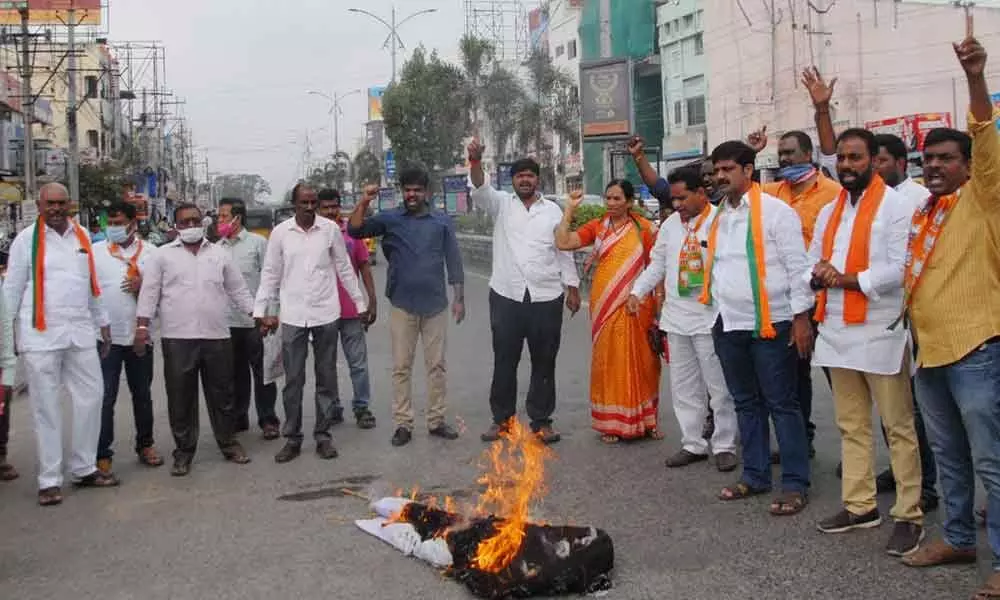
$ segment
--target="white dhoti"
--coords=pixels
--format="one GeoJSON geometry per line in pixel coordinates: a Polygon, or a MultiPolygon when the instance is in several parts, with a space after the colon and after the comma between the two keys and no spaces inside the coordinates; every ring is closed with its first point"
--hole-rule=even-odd
{"type": "Polygon", "coordinates": [[[38,485],[40,490],[52,487],[61,487],[63,483],[62,412],[63,386],[68,392],[72,407],[72,453],[69,459],[69,470],[74,477],[82,477],[92,474],[96,469],[96,456],[100,433],[103,396],[103,380],[99,355],[95,346],[88,349],[72,348],[58,350],[26,352],[22,354],[26,371],[29,395],[33,410],[39,459],[38,485]]]}
{"type": "Polygon", "coordinates": [[[713,413],[715,430],[711,440],[712,453],[736,452],[738,423],[733,400],[729,393],[720,362],[715,352],[712,334],[697,334],[690,336],[668,333],[668,343],[670,355],[670,380],[674,411],[681,430],[683,449],[694,454],[708,455],[709,443],[701,436],[710,405],[713,413]]]}

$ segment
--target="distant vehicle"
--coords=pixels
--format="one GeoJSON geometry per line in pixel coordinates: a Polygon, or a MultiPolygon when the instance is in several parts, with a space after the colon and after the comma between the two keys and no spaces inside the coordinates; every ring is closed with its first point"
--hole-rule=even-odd
{"type": "Polygon", "coordinates": [[[263,236],[267,239],[275,223],[274,209],[270,208],[247,208],[246,222],[242,225],[248,230],[263,236]]]}

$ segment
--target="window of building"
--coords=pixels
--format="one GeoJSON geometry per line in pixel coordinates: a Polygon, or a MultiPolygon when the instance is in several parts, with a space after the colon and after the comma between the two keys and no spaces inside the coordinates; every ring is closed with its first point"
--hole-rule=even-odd
{"type": "Polygon", "coordinates": [[[86,98],[98,98],[98,80],[96,76],[86,76],[85,79],[85,94],[86,98]]]}
{"type": "Polygon", "coordinates": [[[704,125],[706,122],[706,111],[705,96],[700,96],[694,97],[686,99],[687,117],[687,125],[690,126],[704,125]]]}
{"type": "Polygon", "coordinates": [[[91,129],[86,131],[88,147],[93,148],[98,148],[100,141],[99,131],[91,129]]]}
{"type": "Polygon", "coordinates": [[[694,24],[694,18],[693,14],[689,14],[684,16],[684,26],[685,30],[692,28],[694,24]]]}
{"type": "Polygon", "coordinates": [[[683,123],[682,112],[682,101],[674,101],[674,121],[675,125],[679,126],[683,123]]]}
{"type": "Polygon", "coordinates": [[[567,43],[567,59],[575,59],[577,56],[577,44],[576,40],[572,40],[567,43]]]}
{"type": "Polygon", "coordinates": [[[694,36],[694,54],[697,56],[703,55],[704,51],[703,34],[699,33],[694,36]]]}
{"type": "Polygon", "coordinates": [[[663,25],[663,33],[665,37],[670,35],[671,33],[671,24],[672,23],[668,22],[663,25]]]}
{"type": "Polygon", "coordinates": [[[558,45],[555,49],[555,55],[556,57],[560,57],[565,53],[565,49],[564,45],[558,45]]]}

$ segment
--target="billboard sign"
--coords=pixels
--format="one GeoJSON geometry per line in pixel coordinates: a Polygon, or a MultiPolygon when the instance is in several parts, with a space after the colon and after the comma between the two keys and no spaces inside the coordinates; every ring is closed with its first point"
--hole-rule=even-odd
{"type": "Polygon", "coordinates": [[[582,131],[583,139],[590,141],[628,138],[634,130],[634,120],[632,65],[630,59],[612,59],[581,64],[580,73],[580,98],[582,131]]]}
{"type": "Polygon", "coordinates": [[[366,138],[365,145],[368,150],[377,157],[382,156],[384,147],[384,123],[381,121],[369,121],[366,125],[366,138]]]}
{"type": "Polygon", "coordinates": [[[395,179],[396,173],[396,162],[393,149],[388,149],[385,153],[384,163],[385,167],[385,175],[387,180],[391,181],[395,179]]]}
{"type": "Polygon", "coordinates": [[[532,10],[528,13],[529,33],[529,37],[532,50],[547,50],[548,44],[549,14],[546,7],[540,7],[532,10]]]}
{"type": "Polygon", "coordinates": [[[65,25],[68,19],[67,11],[71,7],[75,9],[75,20],[78,25],[102,25],[102,0],[0,0],[0,25],[21,25],[21,11],[26,6],[28,10],[29,23],[33,25],[65,25]]]}
{"type": "Polygon", "coordinates": [[[926,135],[933,129],[944,127],[952,127],[951,113],[945,112],[943,113],[921,113],[896,117],[874,121],[865,122],[865,128],[876,134],[890,134],[895,135],[903,140],[909,153],[922,153],[926,135]]]}
{"type": "Polygon", "coordinates": [[[396,197],[396,188],[382,188],[379,190],[378,203],[378,212],[395,208],[397,204],[396,197]]]}
{"type": "Polygon", "coordinates": [[[469,195],[468,184],[468,179],[466,175],[443,176],[442,185],[444,191],[445,209],[448,214],[460,214],[468,212],[468,199],[469,195]]]}
{"type": "Polygon", "coordinates": [[[496,189],[502,191],[513,193],[513,175],[511,171],[514,163],[508,162],[503,163],[498,163],[497,167],[496,184],[496,189]]]}
{"type": "Polygon", "coordinates": [[[370,87],[368,90],[368,107],[369,121],[383,121],[383,98],[386,88],[384,87],[370,87]]]}

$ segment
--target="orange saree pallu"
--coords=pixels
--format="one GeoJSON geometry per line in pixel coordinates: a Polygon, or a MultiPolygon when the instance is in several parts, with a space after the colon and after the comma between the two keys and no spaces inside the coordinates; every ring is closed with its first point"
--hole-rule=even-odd
{"type": "Polygon", "coordinates": [[[630,315],[625,305],[633,283],[646,266],[648,253],[653,243],[653,235],[647,222],[636,220],[616,231],[605,231],[595,245],[596,267],[593,272],[590,302],[592,325],[592,340],[591,395],[593,428],[602,434],[628,439],[642,438],[656,430],[661,364],[658,356],[652,352],[646,331],[654,324],[656,317],[656,301],[651,294],[643,302],[637,315],[630,315]]]}

